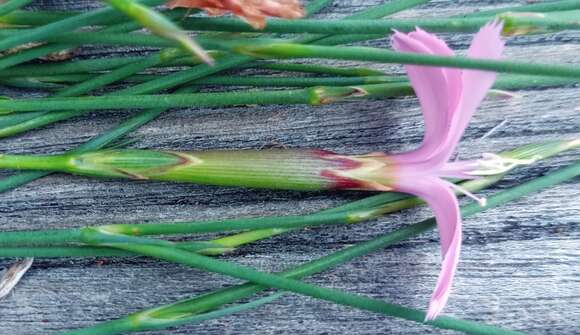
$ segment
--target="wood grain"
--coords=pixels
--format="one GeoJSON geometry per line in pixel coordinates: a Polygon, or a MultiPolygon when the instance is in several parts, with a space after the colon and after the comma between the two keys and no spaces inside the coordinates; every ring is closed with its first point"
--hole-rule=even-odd
{"type": "MultiPolygon", "coordinates": [[[[446,314],[489,323],[533,334],[574,334],[580,327],[580,180],[575,180],[465,220],[463,255],[446,314]]],[[[263,191],[164,183],[131,182],[52,175],[0,196],[0,228],[6,230],[68,227],[117,222],[129,223],[305,213],[364,196],[360,193],[304,193],[263,191]]],[[[336,104],[318,107],[286,106],[186,109],[169,112],[131,135],[139,148],[183,149],[234,148],[258,148],[276,143],[291,147],[318,147],[345,153],[407,150],[417,145],[422,137],[422,117],[415,97],[336,104]]],[[[0,334],[51,334],[119,317],[131,312],[214,290],[239,281],[143,258],[107,259],[38,260],[11,296],[0,302],[0,334]]],[[[484,152],[493,152],[531,142],[580,136],[580,90],[572,87],[522,91],[512,100],[487,100],[476,114],[459,149],[460,158],[473,158],[484,152]],[[486,140],[480,137],[504,120],[508,122],[486,140]]],[[[292,294],[246,314],[149,334],[440,334],[447,333],[417,324],[350,309],[292,294]]],[[[425,308],[439,269],[439,247],[436,232],[431,232],[307,280],[313,283],[347,290],[419,308],[425,308]]],[[[426,208],[391,215],[380,220],[360,225],[311,229],[282,236],[240,249],[226,258],[267,271],[280,270],[432,215],[426,208]]],[[[130,113],[113,111],[67,121],[11,139],[1,139],[1,152],[58,152],[87,140],[125,118],[130,113]]],[[[507,57],[525,61],[580,64],[580,32],[565,32],[508,39],[507,57]]],[[[398,16],[435,16],[526,2],[508,1],[460,1],[440,0],[398,16]]],[[[579,159],[576,151],[537,165],[519,170],[484,195],[505,188],[579,159]]],[[[320,17],[339,17],[381,2],[366,0],[336,0],[320,17]]],[[[99,5],[89,0],[34,1],[33,8],[83,9],[99,5]]],[[[85,47],[80,57],[95,57],[143,52],[132,48],[114,49],[85,47]]],[[[466,49],[470,35],[444,35],[455,49],[466,49]]],[[[31,96],[38,93],[1,88],[0,95],[31,96]]],[[[374,68],[400,72],[402,67],[373,64],[374,68]]],[[[388,38],[368,44],[387,48],[388,38]]],[[[0,264],[7,266],[13,260],[2,260],[0,264]]]]}

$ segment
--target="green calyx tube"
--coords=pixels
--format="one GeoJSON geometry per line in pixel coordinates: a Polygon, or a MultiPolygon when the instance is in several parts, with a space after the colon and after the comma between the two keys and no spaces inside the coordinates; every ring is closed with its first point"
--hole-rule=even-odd
{"type": "MultiPolygon", "coordinates": [[[[164,151],[129,149],[115,149],[81,153],[72,153],[45,156],[0,154],[0,169],[51,171],[98,177],[181,182],[210,185],[307,191],[326,190],[358,190],[391,191],[401,172],[409,168],[384,153],[377,152],[364,155],[342,155],[319,149],[217,150],[192,152],[182,151],[164,151]]],[[[495,165],[483,162],[480,166],[471,168],[476,175],[488,175],[504,173],[516,166],[530,164],[538,160],[572,148],[577,148],[580,144],[578,139],[558,140],[528,145],[497,155],[495,165]]]]}
{"type": "Polygon", "coordinates": [[[0,168],[24,170],[47,170],[88,176],[124,178],[139,180],[152,180],[182,182],[211,185],[310,191],[340,188],[365,188],[356,186],[363,184],[342,175],[350,171],[357,171],[369,161],[356,156],[341,156],[322,150],[290,150],[280,149],[258,150],[221,150],[196,152],[157,151],[128,149],[99,151],[82,154],[70,154],[46,156],[0,155],[0,168]]]}

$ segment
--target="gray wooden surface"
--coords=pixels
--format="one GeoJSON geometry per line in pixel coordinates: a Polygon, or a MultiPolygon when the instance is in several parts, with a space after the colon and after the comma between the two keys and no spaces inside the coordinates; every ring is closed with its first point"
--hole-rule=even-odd
{"type": "MultiPolygon", "coordinates": [[[[446,314],[490,323],[534,334],[574,334],[580,327],[580,183],[578,179],[465,220],[462,259],[446,314]]],[[[6,230],[73,227],[116,222],[129,223],[305,213],[364,196],[360,193],[309,193],[277,192],[150,182],[101,181],[55,174],[0,196],[0,228],[6,230]]],[[[416,98],[407,98],[312,107],[300,106],[242,107],[222,109],[185,109],[168,113],[133,134],[137,147],[188,150],[215,148],[257,148],[276,143],[291,147],[318,147],[345,153],[408,150],[421,142],[422,122],[416,98]]],[[[107,320],[141,309],[204,293],[239,281],[145,258],[107,259],[38,260],[11,296],[0,302],[0,334],[50,334],[107,320]]],[[[576,87],[521,91],[513,100],[486,100],[474,118],[458,151],[461,158],[473,158],[484,152],[494,152],[526,143],[558,138],[580,136],[580,90],[576,87]],[[506,119],[508,123],[484,141],[480,137],[506,119]]],[[[275,302],[244,314],[152,334],[436,334],[447,333],[417,324],[346,308],[290,294],[275,302]]],[[[355,292],[418,308],[425,308],[439,270],[439,250],[436,232],[431,232],[308,279],[312,283],[355,292]]],[[[281,270],[432,215],[426,208],[395,214],[367,224],[309,229],[244,247],[227,259],[268,271],[281,270]]],[[[0,142],[2,152],[58,152],[87,140],[127,117],[128,113],[111,111],[69,121],[0,142]]],[[[580,32],[565,32],[554,34],[509,39],[506,55],[513,59],[543,62],[580,63],[580,32]]],[[[443,15],[497,6],[510,5],[526,1],[438,1],[399,16],[443,15]]],[[[579,159],[577,151],[519,171],[496,186],[490,193],[579,159]]],[[[381,2],[373,0],[337,1],[320,16],[341,16],[381,2]]],[[[36,1],[33,5],[46,8],[83,8],[99,5],[90,0],[36,1]]],[[[444,36],[454,48],[465,49],[470,37],[466,35],[444,36]]],[[[82,57],[98,57],[110,54],[112,49],[86,47],[82,52],[82,57]]],[[[26,96],[34,92],[1,88],[1,95],[26,96]]],[[[401,71],[401,67],[372,65],[386,70],[401,71]]],[[[388,47],[387,38],[371,44],[388,47]]],[[[12,261],[4,259],[0,263],[4,267],[12,261]]],[[[118,52],[137,52],[126,48],[118,52]]]]}

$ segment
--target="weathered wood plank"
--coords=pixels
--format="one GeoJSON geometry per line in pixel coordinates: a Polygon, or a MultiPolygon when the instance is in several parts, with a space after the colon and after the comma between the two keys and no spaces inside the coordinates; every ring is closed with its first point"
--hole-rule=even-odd
{"type": "MultiPolygon", "coordinates": [[[[465,223],[465,236],[460,269],[446,314],[483,321],[535,334],[573,334],[580,326],[580,228],[580,181],[576,180],[468,219],[465,223]]],[[[54,175],[0,196],[0,226],[3,230],[72,227],[95,223],[169,221],[308,212],[362,196],[356,192],[345,194],[277,192],[159,183],[90,180],[86,178],[54,175]]],[[[277,142],[290,147],[320,147],[345,153],[408,150],[422,138],[422,118],[415,98],[337,104],[318,107],[293,106],[243,107],[220,109],[186,109],[168,113],[132,135],[140,148],[195,149],[218,148],[257,148],[277,142]]],[[[173,265],[139,258],[107,260],[39,260],[10,298],[0,302],[0,334],[48,334],[122,316],[133,311],[209,291],[238,281],[173,265]]],[[[496,151],[535,141],[580,136],[579,95],[577,86],[556,89],[525,91],[512,100],[487,100],[477,113],[458,152],[462,158],[477,157],[480,152],[496,151]],[[504,120],[508,123],[484,141],[480,137],[504,120]]],[[[249,313],[155,334],[384,334],[442,334],[438,330],[293,295],[249,313]]],[[[435,231],[310,279],[313,283],[357,292],[424,309],[439,270],[438,238],[435,231]]],[[[371,223],[345,227],[330,227],[297,232],[243,248],[227,258],[265,270],[283,269],[431,215],[428,209],[418,209],[396,214],[371,223]]],[[[126,117],[127,112],[112,112],[80,118],[3,141],[0,150],[14,152],[57,152],[87,140],[126,117]]],[[[564,32],[558,34],[509,39],[507,53],[510,58],[534,61],[580,63],[580,33],[564,32]]],[[[437,1],[399,16],[443,15],[517,3],[480,0],[467,2],[437,1]]],[[[494,188],[501,189],[578,159],[577,151],[517,172],[494,188]]],[[[342,16],[381,1],[336,1],[322,16],[342,16]]],[[[94,1],[36,1],[33,5],[44,8],[81,9],[98,5],[94,1]]],[[[466,48],[470,35],[445,36],[454,48],[466,48]]],[[[80,56],[95,57],[111,54],[111,48],[85,48],[80,56]]],[[[34,92],[1,89],[1,95],[28,96],[34,92]]],[[[386,70],[401,71],[400,66],[373,66],[386,70]]],[[[387,47],[387,38],[370,44],[387,47]]],[[[132,49],[121,49],[125,52],[139,52],[132,49]]]]}

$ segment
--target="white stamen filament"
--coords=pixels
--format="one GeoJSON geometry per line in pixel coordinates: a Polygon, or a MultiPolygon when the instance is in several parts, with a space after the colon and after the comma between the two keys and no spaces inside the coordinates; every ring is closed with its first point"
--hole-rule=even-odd
{"type": "Polygon", "coordinates": [[[484,197],[479,197],[475,195],[463,187],[459,185],[449,182],[451,183],[448,183],[450,187],[458,192],[467,196],[478,202],[481,207],[485,207],[487,204],[487,199],[484,197]]]}
{"type": "Polygon", "coordinates": [[[523,165],[528,165],[532,164],[542,157],[540,156],[535,156],[529,159],[520,159],[505,157],[496,154],[490,153],[486,153],[482,154],[483,159],[477,160],[478,166],[479,164],[479,169],[475,170],[469,172],[469,174],[476,175],[493,175],[497,174],[504,173],[518,166],[523,165]]]}
{"type": "Polygon", "coordinates": [[[480,139],[481,140],[485,139],[494,133],[499,129],[505,125],[508,121],[508,119],[504,119],[504,120],[499,123],[499,124],[495,126],[482,136],[480,139]]]}

